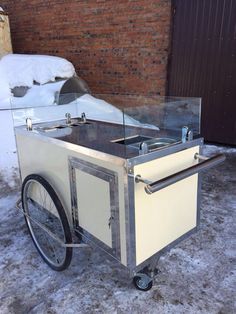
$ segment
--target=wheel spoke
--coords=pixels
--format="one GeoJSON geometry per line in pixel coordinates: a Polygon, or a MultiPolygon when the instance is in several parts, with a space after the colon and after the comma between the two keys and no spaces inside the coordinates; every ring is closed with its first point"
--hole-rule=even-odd
{"type": "MultiPolygon", "coordinates": [[[[52,196],[41,182],[31,179],[26,182],[26,184],[23,183],[23,196],[22,198],[24,210],[29,217],[25,218],[34,242],[42,257],[49,265],[55,269],[59,269],[63,268],[66,262],[68,252],[70,252],[69,260],[71,257],[72,250],[61,246],[61,244],[54,239],[43,229],[32,220],[33,219],[43,225],[58,238],[65,242],[66,240],[64,227],[61,220],[60,215],[58,215],[58,209],[55,205],[55,202],[52,196]]],[[[67,224],[69,228],[68,222],[67,224]]]]}

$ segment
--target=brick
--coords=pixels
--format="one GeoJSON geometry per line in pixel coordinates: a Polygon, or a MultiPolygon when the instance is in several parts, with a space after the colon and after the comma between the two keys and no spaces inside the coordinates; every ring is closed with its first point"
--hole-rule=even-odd
{"type": "Polygon", "coordinates": [[[67,58],[75,65],[78,74],[87,81],[92,91],[96,93],[137,94],[148,95],[165,94],[170,35],[171,0],[95,0],[83,1],[73,0],[69,1],[65,0],[23,0],[19,1],[9,0],[2,0],[1,5],[9,14],[11,29],[13,49],[14,53],[31,53],[55,55],[67,58]]]}

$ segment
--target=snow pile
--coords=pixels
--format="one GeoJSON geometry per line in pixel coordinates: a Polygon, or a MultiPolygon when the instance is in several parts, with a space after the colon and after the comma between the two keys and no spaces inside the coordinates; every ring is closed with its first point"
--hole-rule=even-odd
{"type": "Polygon", "coordinates": [[[55,81],[55,78],[70,78],[75,74],[75,70],[73,65],[67,60],[59,57],[42,55],[32,55],[8,54],[2,58],[0,62],[1,66],[5,71],[8,83],[10,88],[13,88],[19,86],[25,86],[32,87],[35,81],[40,84],[44,84],[51,81],[55,81]]]}
{"type": "Polygon", "coordinates": [[[56,92],[59,92],[62,86],[65,82],[65,80],[63,80],[58,82],[50,83],[43,85],[35,85],[29,89],[24,97],[12,97],[11,100],[11,107],[14,108],[35,107],[49,106],[55,104],[55,98],[56,92]]]}
{"type": "Polygon", "coordinates": [[[6,79],[6,75],[5,71],[1,65],[1,60],[0,63],[0,108],[3,109],[9,108],[10,104],[11,92],[9,86],[9,85],[6,79]]]}
{"type": "Polygon", "coordinates": [[[86,94],[75,100],[77,107],[79,117],[83,112],[85,112],[87,117],[91,119],[104,121],[117,122],[122,124],[123,122],[123,115],[122,111],[105,101],[101,99],[96,98],[91,95],[87,94],[86,94]]]}
{"type": "Polygon", "coordinates": [[[0,61],[0,109],[8,109],[12,107],[39,106],[46,106],[54,104],[55,98],[55,93],[60,90],[61,87],[65,81],[64,80],[57,83],[42,85],[36,85],[33,83],[44,84],[50,82],[54,82],[56,78],[64,78],[66,79],[72,77],[75,73],[74,66],[67,60],[59,57],[42,55],[28,55],[10,54],[3,57],[0,61]],[[11,92],[11,88],[22,86],[32,87],[30,88],[24,97],[18,98],[13,96],[11,92]]]}
{"type": "Polygon", "coordinates": [[[121,124],[136,126],[145,127],[154,129],[159,130],[159,128],[153,125],[148,124],[144,124],[135,119],[130,116],[123,113],[120,109],[101,99],[96,98],[89,94],[85,94],[76,100],[77,106],[77,110],[79,117],[83,111],[85,112],[87,117],[94,120],[110,122],[114,123],[121,124]]]}

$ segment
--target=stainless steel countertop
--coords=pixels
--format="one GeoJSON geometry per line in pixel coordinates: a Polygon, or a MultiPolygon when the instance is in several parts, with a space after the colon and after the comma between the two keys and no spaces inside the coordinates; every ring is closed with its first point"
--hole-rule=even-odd
{"type": "MultiPolygon", "coordinates": [[[[87,120],[88,124],[81,124],[77,126],[65,128],[69,131],[65,132],[65,129],[58,129],[53,137],[66,142],[90,148],[96,150],[119,157],[127,159],[134,157],[139,155],[139,151],[137,148],[114,142],[115,141],[121,139],[137,135],[146,136],[152,138],[163,137],[180,138],[180,134],[177,135],[176,132],[164,130],[163,131],[159,131],[155,129],[139,127],[130,126],[111,123],[91,120],[87,120]],[[69,134],[65,135],[64,136],[64,132],[69,134]]],[[[46,132],[42,132],[41,134],[51,136],[46,132]]]]}

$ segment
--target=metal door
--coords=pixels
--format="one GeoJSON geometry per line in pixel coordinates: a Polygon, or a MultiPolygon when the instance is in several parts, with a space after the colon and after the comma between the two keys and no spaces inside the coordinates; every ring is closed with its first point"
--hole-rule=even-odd
{"type": "Polygon", "coordinates": [[[172,46],[169,65],[167,91],[169,95],[188,96],[202,96],[202,134],[207,141],[236,145],[236,0],[173,0],[172,46]]]}

